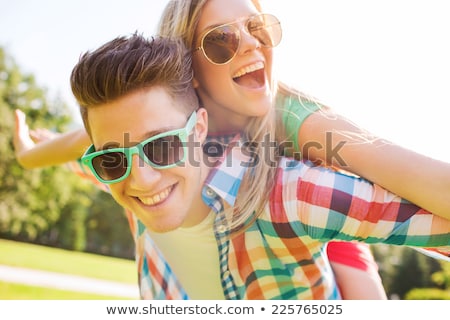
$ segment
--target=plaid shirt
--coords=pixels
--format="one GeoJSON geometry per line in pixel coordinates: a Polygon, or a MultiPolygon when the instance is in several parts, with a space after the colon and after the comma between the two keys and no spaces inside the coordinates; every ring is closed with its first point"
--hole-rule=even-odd
{"type": "MultiPolygon", "coordinates": [[[[227,154],[228,160],[223,162],[211,172],[203,188],[203,199],[216,214],[214,231],[218,247],[221,281],[225,297],[229,299],[340,299],[339,293],[325,251],[326,242],[333,239],[358,240],[370,243],[381,243],[427,247],[450,246],[450,221],[435,216],[367,181],[285,158],[279,163],[275,186],[264,211],[250,228],[236,237],[228,238],[229,233],[223,211],[225,201],[232,206],[238,193],[240,182],[247,168],[240,165],[245,160],[238,151],[227,154]]],[[[132,231],[135,236],[140,291],[142,299],[188,299],[188,296],[142,224],[128,211],[132,231]]],[[[449,247],[442,247],[442,253],[449,247]]]]}

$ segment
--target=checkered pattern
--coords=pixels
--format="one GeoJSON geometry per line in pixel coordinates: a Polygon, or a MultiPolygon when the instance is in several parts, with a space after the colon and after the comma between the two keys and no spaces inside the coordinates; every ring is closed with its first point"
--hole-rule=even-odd
{"type": "Polygon", "coordinates": [[[138,238],[136,245],[137,252],[139,252],[138,267],[140,294],[142,299],[151,299],[186,300],[188,297],[186,293],[172,271],[170,267],[150,237],[145,231],[138,238]]]}

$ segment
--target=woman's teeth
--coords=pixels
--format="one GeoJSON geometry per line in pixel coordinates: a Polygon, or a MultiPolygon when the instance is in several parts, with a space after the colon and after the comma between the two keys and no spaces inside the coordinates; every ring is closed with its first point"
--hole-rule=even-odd
{"type": "Polygon", "coordinates": [[[265,68],[263,62],[257,62],[257,63],[247,66],[241,69],[233,75],[233,78],[237,78],[249,73],[265,68]]]}

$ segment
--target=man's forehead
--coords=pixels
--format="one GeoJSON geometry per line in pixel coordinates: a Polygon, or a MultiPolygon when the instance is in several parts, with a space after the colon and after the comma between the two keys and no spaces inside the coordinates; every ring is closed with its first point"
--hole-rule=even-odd
{"type": "Polygon", "coordinates": [[[177,129],[179,129],[179,126],[170,126],[160,127],[159,129],[147,131],[141,134],[126,132],[122,132],[122,136],[118,136],[117,132],[115,132],[110,135],[111,139],[103,141],[105,138],[100,139],[94,139],[94,143],[95,146],[97,151],[101,150],[122,147],[130,147],[140,143],[143,141],[148,139],[159,134],[177,129]],[[96,144],[95,140],[97,140],[96,144]]]}

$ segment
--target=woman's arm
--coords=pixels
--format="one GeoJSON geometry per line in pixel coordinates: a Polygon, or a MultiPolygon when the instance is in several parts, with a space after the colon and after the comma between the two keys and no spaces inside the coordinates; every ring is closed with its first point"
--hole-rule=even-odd
{"type": "Polygon", "coordinates": [[[30,131],[26,123],[26,117],[24,113],[16,109],[16,126],[14,136],[14,145],[16,157],[19,163],[25,168],[29,169],[57,165],[64,165],[71,171],[84,179],[92,182],[96,187],[105,192],[110,192],[108,186],[99,182],[89,169],[88,171],[78,160],[83,154],[86,148],[90,145],[90,141],[85,130],[77,130],[64,134],[53,133],[45,129],[33,130],[30,131]]]}
{"type": "Polygon", "coordinates": [[[25,168],[29,169],[62,164],[79,159],[91,143],[89,138],[85,130],[81,129],[62,134],[57,134],[53,137],[46,135],[39,134],[39,132],[34,133],[30,131],[26,123],[26,115],[21,111],[16,109],[15,116],[16,123],[14,135],[14,145],[16,157],[19,163],[25,168]]]}
{"type": "Polygon", "coordinates": [[[366,132],[343,117],[336,115],[328,115],[318,111],[310,115],[304,122],[298,132],[298,139],[301,145],[303,156],[313,161],[326,161],[326,163],[351,172],[367,179],[435,214],[450,219],[450,163],[433,159],[378,138],[369,136],[366,132]]]}

